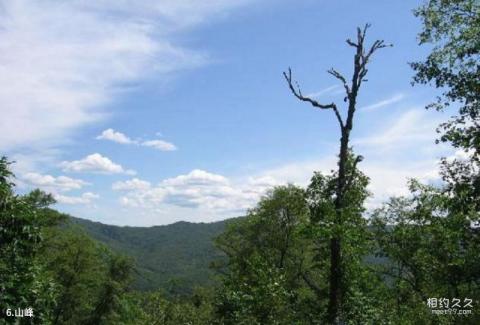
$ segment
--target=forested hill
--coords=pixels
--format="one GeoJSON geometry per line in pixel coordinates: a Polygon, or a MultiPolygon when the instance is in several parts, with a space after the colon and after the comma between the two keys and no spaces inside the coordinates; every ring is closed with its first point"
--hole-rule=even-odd
{"type": "Polygon", "coordinates": [[[147,227],[125,227],[109,225],[78,218],[70,217],[72,223],[80,225],[92,237],[118,252],[125,254],[134,258],[136,262],[137,271],[135,282],[135,288],[142,290],[151,290],[160,288],[178,293],[186,293],[196,286],[212,284],[214,272],[208,267],[212,261],[221,259],[223,255],[213,244],[213,239],[225,229],[226,221],[210,223],[200,223],[178,222],[170,225],[147,227]]]}

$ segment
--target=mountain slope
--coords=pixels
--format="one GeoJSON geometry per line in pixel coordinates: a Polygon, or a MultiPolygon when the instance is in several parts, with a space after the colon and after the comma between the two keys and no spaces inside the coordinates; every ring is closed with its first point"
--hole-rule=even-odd
{"type": "Polygon", "coordinates": [[[225,229],[226,221],[211,223],[197,223],[179,222],[164,226],[142,227],[124,227],[108,225],[83,219],[71,217],[71,223],[78,225],[82,228],[91,236],[116,251],[135,258],[138,274],[135,280],[135,288],[142,290],[152,290],[161,288],[179,293],[189,292],[194,286],[211,284],[214,280],[214,272],[208,268],[212,261],[223,258],[222,253],[213,245],[213,239],[225,229]]]}

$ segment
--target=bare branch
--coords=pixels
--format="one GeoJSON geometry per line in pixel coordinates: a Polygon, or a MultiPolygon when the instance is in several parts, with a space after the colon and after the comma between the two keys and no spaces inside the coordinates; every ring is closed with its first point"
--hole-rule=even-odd
{"type": "Polygon", "coordinates": [[[353,47],[358,47],[358,44],[355,43],[349,39],[346,40],[346,41],[348,45],[352,46],[353,47]]]}
{"type": "Polygon", "coordinates": [[[296,87],[293,86],[293,84],[291,68],[288,68],[288,72],[282,72],[285,78],[291,91],[295,97],[302,101],[308,102],[313,106],[322,109],[332,109],[336,116],[341,128],[343,128],[344,124],[340,114],[335,103],[326,104],[322,104],[315,100],[307,96],[303,96],[300,88],[297,82],[295,80],[296,87]]]}
{"type": "Polygon", "coordinates": [[[371,25],[367,23],[362,30],[359,26],[357,29],[357,44],[347,39],[347,43],[352,44],[356,47],[357,51],[355,58],[355,68],[352,83],[352,88],[358,89],[363,81],[366,81],[365,77],[369,71],[366,67],[372,55],[378,50],[387,47],[391,47],[391,44],[387,44],[382,40],[376,40],[370,47],[367,51],[364,46],[364,42],[367,30],[369,29],[371,25]]]}
{"type": "Polygon", "coordinates": [[[330,74],[341,81],[345,89],[347,96],[351,95],[350,94],[350,89],[347,82],[345,77],[343,75],[333,68],[332,68],[327,72],[330,74]]]}
{"type": "Polygon", "coordinates": [[[362,65],[364,66],[367,64],[370,57],[376,50],[388,47],[392,47],[394,45],[390,44],[385,44],[384,40],[376,40],[370,48],[366,55],[362,58],[363,60],[362,65]]]}
{"type": "Polygon", "coordinates": [[[362,42],[364,39],[366,34],[367,28],[368,30],[371,26],[371,24],[370,23],[366,23],[363,30],[362,37],[362,42]]]}
{"type": "MultiPolygon", "coordinates": [[[[366,28],[365,29],[364,27],[363,34],[362,31],[359,26],[358,28],[357,26],[357,40],[359,45],[362,44],[363,44],[364,36],[365,36],[364,33],[366,30],[366,28]]],[[[365,25],[365,28],[367,26],[368,25],[365,25]]]]}
{"type": "Polygon", "coordinates": [[[363,29],[363,30],[359,27],[357,27],[357,36],[358,46],[363,46],[363,43],[365,38],[366,32],[371,26],[371,24],[367,23],[366,23],[363,29]]]}

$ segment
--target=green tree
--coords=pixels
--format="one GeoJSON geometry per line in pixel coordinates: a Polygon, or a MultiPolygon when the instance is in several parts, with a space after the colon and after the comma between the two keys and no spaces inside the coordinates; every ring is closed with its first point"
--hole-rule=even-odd
{"type": "Polygon", "coordinates": [[[49,207],[51,206],[56,203],[56,202],[52,194],[43,191],[39,189],[35,189],[24,195],[24,199],[34,208],[37,213],[37,221],[39,226],[41,227],[42,233],[51,227],[54,227],[60,225],[68,219],[68,215],[59,212],[49,207]]]}
{"type": "Polygon", "coordinates": [[[455,147],[472,150],[472,154],[479,160],[480,156],[480,37],[480,2],[476,0],[429,0],[414,12],[423,22],[423,29],[419,36],[420,44],[432,44],[433,48],[425,61],[411,64],[416,73],[414,83],[433,83],[438,88],[442,89],[442,95],[438,97],[436,102],[428,106],[439,110],[443,110],[455,104],[458,109],[458,114],[454,116],[448,121],[440,125],[439,131],[443,133],[439,141],[449,142],[455,147]]]}
{"type": "Polygon", "coordinates": [[[13,175],[9,168],[10,164],[6,157],[1,157],[0,162],[0,297],[1,318],[8,323],[15,323],[15,318],[6,316],[5,312],[9,307],[12,311],[18,308],[32,308],[34,312],[34,318],[23,321],[38,324],[47,324],[50,317],[51,307],[55,302],[54,285],[49,277],[45,276],[42,265],[38,263],[38,251],[42,240],[40,216],[41,209],[54,202],[51,197],[39,191],[34,192],[25,196],[15,195],[14,190],[13,175]]]}
{"type": "Polygon", "coordinates": [[[168,298],[160,291],[150,292],[137,295],[138,303],[142,310],[143,314],[143,321],[137,323],[156,325],[205,325],[214,323],[213,304],[213,296],[211,290],[199,288],[196,288],[191,296],[172,297],[168,298]]]}
{"type": "Polygon", "coordinates": [[[427,323],[441,323],[448,324],[459,320],[466,324],[477,324],[480,319],[477,315],[465,317],[454,315],[450,317],[432,315],[425,305],[428,298],[467,298],[474,299],[477,305],[480,298],[480,258],[478,254],[480,247],[479,229],[471,225],[479,220],[480,216],[471,205],[465,205],[461,195],[450,195],[441,188],[423,185],[416,181],[410,183],[411,197],[392,198],[388,204],[376,211],[372,217],[372,222],[379,245],[378,255],[388,258],[388,262],[378,268],[392,284],[390,297],[395,307],[395,316],[397,320],[423,320],[427,323]]]}
{"type": "Polygon", "coordinates": [[[396,321],[432,324],[442,323],[447,324],[455,323],[476,324],[480,321],[477,313],[467,316],[434,316],[424,305],[430,297],[461,298],[470,298],[475,300],[474,306],[479,306],[480,260],[478,253],[480,242],[480,233],[477,226],[480,218],[479,129],[480,68],[479,63],[480,41],[478,37],[480,30],[480,2],[473,0],[429,0],[414,13],[423,20],[423,30],[420,34],[420,44],[433,43],[433,48],[425,61],[413,63],[412,67],[416,72],[414,83],[433,83],[443,91],[436,102],[427,107],[444,110],[452,106],[458,109],[458,114],[439,126],[440,141],[447,142],[465,153],[464,158],[443,158],[440,168],[442,183],[435,187],[421,184],[417,181],[410,182],[410,197],[391,198],[389,203],[375,212],[372,221],[378,242],[378,254],[387,257],[389,262],[379,268],[391,283],[390,299],[394,302],[396,321]]]}
{"type": "Polygon", "coordinates": [[[443,110],[455,104],[458,109],[458,114],[454,116],[448,121],[440,125],[439,131],[443,133],[439,141],[447,142],[464,152],[468,159],[442,160],[442,177],[446,184],[445,190],[451,194],[463,197],[463,204],[480,212],[480,62],[480,2],[473,0],[430,0],[415,11],[416,15],[422,19],[423,29],[419,36],[420,44],[433,44],[433,49],[424,62],[416,62],[411,65],[416,72],[414,83],[427,83],[434,82],[435,86],[443,90],[442,95],[438,97],[436,102],[428,106],[443,110]]]}
{"type": "Polygon", "coordinates": [[[304,190],[292,185],[275,187],[263,197],[254,209],[250,210],[246,217],[237,219],[231,222],[224,233],[215,240],[218,246],[228,256],[228,263],[217,303],[217,312],[222,322],[229,324],[290,324],[310,316],[314,316],[316,312],[314,308],[305,312],[306,305],[314,302],[314,296],[306,287],[302,277],[310,260],[308,242],[301,236],[309,219],[307,203],[304,190]]]}
{"type": "Polygon", "coordinates": [[[129,259],[112,252],[103,245],[97,242],[84,233],[81,229],[66,225],[48,229],[45,233],[45,242],[42,248],[42,262],[57,285],[58,300],[52,314],[52,324],[100,324],[118,319],[126,302],[122,300],[129,287],[133,264],[129,259]]]}
{"type": "Polygon", "coordinates": [[[232,269],[230,276],[225,279],[224,284],[219,296],[219,301],[217,304],[217,314],[220,316],[219,323],[224,324],[300,324],[301,320],[300,311],[297,315],[298,308],[295,305],[296,295],[287,282],[287,276],[283,270],[271,265],[266,261],[256,254],[253,254],[245,263],[242,272],[238,269],[232,269]]]}
{"type": "Polygon", "coordinates": [[[110,324],[122,314],[119,310],[121,309],[123,296],[127,291],[131,281],[131,276],[133,265],[132,261],[128,258],[124,256],[107,252],[107,271],[105,279],[101,285],[101,289],[96,302],[95,308],[92,313],[89,320],[85,323],[90,324],[110,324]]]}
{"type": "Polygon", "coordinates": [[[81,323],[87,315],[92,314],[94,297],[98,297],[100,284],[105,280],[103,276],[105,269],[100,250],[97,243],[81,232],[69,229],[55,228],[47,232],[46,242],[43,248],[43,258],[42,262],[57,284],[58,301],[53,311],[52,323],[57,324],[81,323]]]}

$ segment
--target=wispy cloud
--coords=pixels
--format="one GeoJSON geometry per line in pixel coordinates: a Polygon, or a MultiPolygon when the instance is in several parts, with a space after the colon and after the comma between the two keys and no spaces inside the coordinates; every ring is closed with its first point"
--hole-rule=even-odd
{"type": "MultiPolygon", "coordinates": [[[[441,120],[437,117],[432,115],[421,107],[407,110],[396,116],[381,129],[371,128],[366,136],[352,140],[355,151],[365,156],[365,160],[358,166],[370,179],[369,189],[373,195],[367,202],[368,208],[373,208],[386,201],[389,197],[408,194],[407,182],[411,178],[416,178],[424,182],[435,182],[439,179],[438,169],[439,157],[448,153],[443,146],[433,144],[436,134],[435,129],[441,120]]],[[[314,170],[327,173],[336,168],[337,159],[336,152],[332,152],[326,156],[302,161],[295,161],[274,167],[268,170],[258,172],[257,177],[270,177],[277,184],[293,183],[302,186],[307,186],[314,170]]],[[[461,152],[457,152],[451,157],[462,157],[466,155],[461,152]]]]}
{"type": "Polygon", "coordinates": [[[400,147],[409,146],[414,150],[418,150],[422,143],[427,142],[432,145],[436,135],[435,130],[440,121],[438,118],[433,118],[423,109],[419,108],[415,108],[403,112],[400,116],[395,116],[393,121],[387,124],[383,129],[375,130],[368,135],[354,140],[352,144],[373,148],[378,151],[383,151],[391,149],[399,150],[400,147]]]}
{"type": "Polygon", "coordinates": [[[331,94],[333,95],[338,94],[343,92],[342,87],[339,85],[334,85],[327,87],[316,92],[310,93],[305,96],[312,98],[316,98],[320,97],[324,95],[331,94]]]}
{"type": "Polygon", "coordinates": [[[113,100],[125,83],[142,80],[153,75],[163,77],[176,71],[205,64],[208,60],[206,53],[189,49],[176,44],[175,33],[212,19],[249,2],[245,0],[181,1],[120,1],[106,0],[89,2],[77,1],[39,1],[20,0],[3,2],[0,14],[0,100],[2,104],[2,117],[0,121],[0,150],[5,151],[20,147],[32,148],[55,146],[68,139],[70,134],[79,127],[106,117],[105,104],[113,100]]]}
{"type": "Polygon", "coordinates": [[[376,103],[371,104],[367,106],[362,107],[358,110],[363,111],[367,112],[375,110],[379,108],[387,106],[400,101],[405,98],[405,94],[399,93],[380,101],[376,103]]]}

